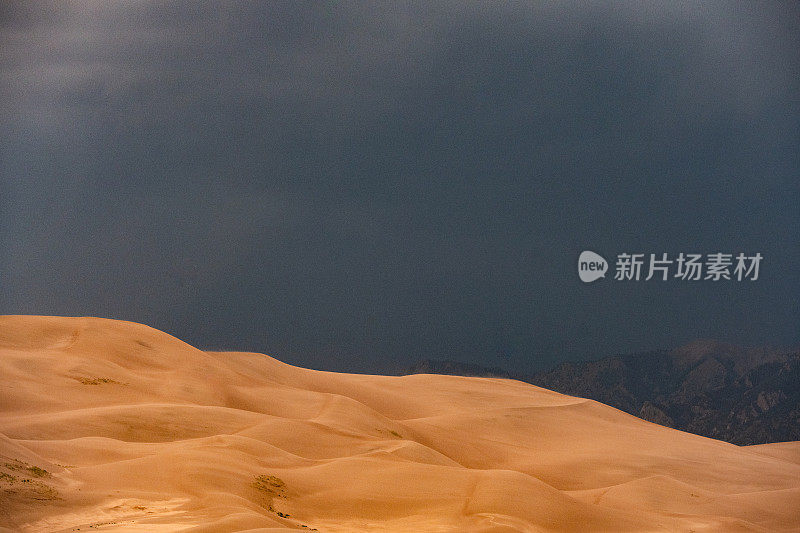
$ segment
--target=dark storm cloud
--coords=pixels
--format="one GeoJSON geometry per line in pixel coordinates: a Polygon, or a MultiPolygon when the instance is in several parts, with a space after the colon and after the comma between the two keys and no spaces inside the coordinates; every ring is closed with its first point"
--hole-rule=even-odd
{"type": "Polygon", "coordinates": [[[387,370],[419,357],[456,358],[525,369],[565,358],[669,346],[702,336],[747,343],[798,342],[798,171],[800,69],[797,4],[568,4],[404,3],[400,4],[244,3],[205,6],[193,3],[24,3],[5,3],[0,10],[1,159],[0,302],[2,312],[101,315],[146,322],[199,345],[267,351],[292,362],[333,369],[387,370]],[[766,256],[762,280],[752,284],[580,284],[574,271],[577,254],[587,247],[601,252],[760,251],[766,256]]]}

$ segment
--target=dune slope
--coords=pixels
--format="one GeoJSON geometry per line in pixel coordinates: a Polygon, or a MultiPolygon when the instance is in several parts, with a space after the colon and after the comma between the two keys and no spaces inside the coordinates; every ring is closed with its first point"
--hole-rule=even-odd
{"type": "Polygon", "coordinates": [[[338,374],[294,368],[262,354],[201,351],[164,333],[142,325],[105,319],[0,316],[0,529],[15,531],[320,531],[495,532],[534,531],[800,531],[800,443],[740,447],[651,424],[604,405],[510,380],[426,375],[395,377],[338,374]]]}

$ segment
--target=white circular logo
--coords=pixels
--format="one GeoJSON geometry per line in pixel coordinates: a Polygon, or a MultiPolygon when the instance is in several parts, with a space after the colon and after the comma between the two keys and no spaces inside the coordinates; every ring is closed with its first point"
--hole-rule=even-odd
{"type": "Polygon", "coordinates": [[[608,269],[608,263],[603,257],[596,253],[591,251],[584,251],[579,255],[578,266],[578,270],[579,276],[582,281],[587,283],[592,282],[600,278],[605,277],[605,274],[608,269]]]}

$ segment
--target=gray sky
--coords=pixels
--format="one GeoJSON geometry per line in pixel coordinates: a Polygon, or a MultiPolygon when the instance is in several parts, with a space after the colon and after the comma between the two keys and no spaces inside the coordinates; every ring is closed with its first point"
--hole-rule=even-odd
{"type": "Polygon", "coordinates": [[[144,322],[201,347],[259,350],[291,363],[332,370],[393,371],[419,358],[449,358],[525,371],[563,360],[669,347],[702,337],[746,344],[800,343],[800,30],[800,4],[701,3],[329,3],[121,3],[92,2],[0,3],[0,313],[106,316],[144,322]],[[620,252],[760,252],[765,259],[757,282],[579,282],[576,256],[586,248],[612,259],[620,252]]]}

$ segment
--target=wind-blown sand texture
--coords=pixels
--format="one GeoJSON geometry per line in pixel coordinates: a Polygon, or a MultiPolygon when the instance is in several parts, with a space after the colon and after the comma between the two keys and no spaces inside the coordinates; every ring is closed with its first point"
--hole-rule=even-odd
{"type": "Polygon", "coordinates": [[[262,354],[202,351],[144,325],[104,319],[0,316],[0,526],[12,531],[191,531],[288,530],[443,532],[582,531],[765,531],[800,530],[800,443],[740,447],[651,424],[604,405],[510,380],[426,375],[395,377],[328,373],[292,367],[262,354]]]}

